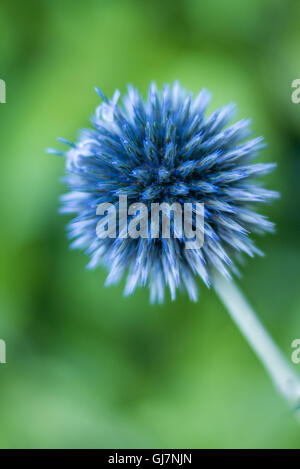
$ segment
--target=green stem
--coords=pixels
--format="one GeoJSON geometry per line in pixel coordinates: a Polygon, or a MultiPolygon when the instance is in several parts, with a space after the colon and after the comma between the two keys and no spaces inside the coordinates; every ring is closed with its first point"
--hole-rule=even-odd
{"type": "Polygon", "coordinates": [[[300,379],[283,355],[250,306],[239,289],[233,281],[229,281],[219,274],[215,273],[213,279],[213,285],[219,297],[227,309],[231,317],[238,327],[264,366],[277,390],[292,406],[298,405],[300,401],[300,379]]]}

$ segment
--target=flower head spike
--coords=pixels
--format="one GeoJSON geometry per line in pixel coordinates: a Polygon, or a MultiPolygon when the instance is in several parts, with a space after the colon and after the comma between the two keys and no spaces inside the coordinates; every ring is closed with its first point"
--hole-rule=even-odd
{"type": "MultiPolygon", "coordinates": [[[[71,247],[85,249],[91,260],[88,267],[93,268],[103,264],[109,271],[106,284],[118,282],[127,272],[126,294],[131,294],[136,286],[150,285],[151,301],[163,301],[165,287],[169,287],[174,300],[177,288],[186,290],[193,301],[197,298],[196,278],[200,276],[206,285],[210,284],[212,268],[215,268],[228,278],[236,269],[234,262],[243,252],[248,255],[261,254],[250,238],[251,233],[260,233],[273,231],[273,224],[253,209],[258,202],[266,202],[278,196],[276,192],[264,189],[256,180],[273,169],[273,164],[251,164],[264,145],[262,137],[246,140],[249,135],[249,120],[244,119],[228,126],[234,114],[234,104],[219,108],[206,118],[205,113],[210,97],[206,90],[202,90],[195,99],[175,82],[171,88],[166,84],[160,93],[154,83],[149,87],[148,100],[144,101],[136,89],[129,87],[121,105],[119,101],[120,94],[117,90],[111,100],[107,99],[100,90],[96,89],[103,101],[98,107],[92,121],[94,129],[81,131],[76,145],[65,141],[70,147],[66,154],[66,175],[64,179],[70,191],[62,197],[62,212],[76,215],[69,225],[69,236],[74,240],[71,247]],[[97,214],[97,205],[105,203],[114,204],[118,213],[120,195],[126,196],[129,204],[143,202],[149,210],[152,203],[204,203],[204,243],[201,249],[185,249],[185,236],[166,239],[162,237],[131,238],[122,236],[101,238],[97,234],[97,226],[103,216],[97,214]]],[[[170,217],[170,225],[174,228],[174,220],[170,217]]]]}

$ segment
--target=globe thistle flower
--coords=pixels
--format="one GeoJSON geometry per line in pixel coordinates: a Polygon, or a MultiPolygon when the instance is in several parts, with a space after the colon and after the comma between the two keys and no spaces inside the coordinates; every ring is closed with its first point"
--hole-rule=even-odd
{"type": "MultiPolygon", "coordinates": [[[[169,287],[173,300],[177,289],[186,290],[190,298],[195,301],[197,297],[196,281],[199,276],[208,287],[211,283],[233,319],[260,359],[278,390],[295,409],[300,409],[300,381],[231,278],[232,271],[237,273],[236,262],[244,254],[251,256],[262,254],[249,237],[253,233],[273,232],[274,226],[268,219],[256,212],[256,204],[278,198],[278,193],[264,188],[258,179],[272,170],[275,164],[252,163],[264,145],[262,136],[248,140],[250,120],[243,119],[229,126],[235,110],[233,103],[220,108],[207,117],[205,112],[210,99],[209,93],[203,89],[195,99],[175,82],[171,89],[167,84],[160,93],[152,83],[145,103],[136,89],[130,86],[120,105],[118,90],[110,101],[96,88],[102,100],[92,119],[93,129],[81,131],[75,144],[59,138],[71,148],[65,153],[49,148],[49,152],[66,157],[66,175],[64,179],[70,191],[63,196],[61,212],[76,215],[67,227],[73,248],[84,249],[90,257],[88,267],[92,269],[103,264],[108,270],[107,284],[117,283],[127,273],[125,294],[131,294],[137,286],[149,285],[151,301],[163,301],[165,288],[169,287]],[[201,249],[186,249],[187,241],[186,234],[165,238],[159,225],[158,237],[153,237],[152,225],[146,237],[123,237],[123,225],[117,225],[118,236],[99,237],[97,228],[103,221],[103,214],[99,214],[97,208],[102,204],[111,204],[120,213],[120,196],[126,196],[129,204],[144,203],[148,214],[153,203],[183,204],[190,203],[192,207],[192,226],[194,226],[198,203],[204,204],[204,242],[201,249]]],[[[174,217],[170,215],[168,220],[174,235],[177,230],[174,217]]],[[[113,216],[108,212],[108,220],[113,216]]]]}
{"type": "Polygon", "coordinates": [[[229,126],[236,107],[232,104],[219,108],[206,118],[205,112],[210,99],[209,94],[204,88],[194,100],[176,81],[171,88],[166,84],[160,93],[154,83],[149,87],[148,99],[144,102],[137,90],[130,86],[121,104],[119,104],[120,92],[116,91],[112,99],[108,100],[100,90],[96,89],[103,102],[98,106],[92,120],[94,129],[82,130],[75,144],[59,139],[70,145],[70,150],[66,152],[66,176],[64,180],[69,187],[69,192],[62,197],[61,213],[72,213],[76,215],[69,225],[69,236],[74,240],[71,247],[85,249],[91,260],[87,268],[94,268],[101,264],[109,270],[106,285],[117,282],[128,271],[125,294],[131,294],[137,286],[150,285],[151,301],[163,301],[165,287],[169,287],[172,299],[176,297],[176,289],[185,289],[193,301],[197,299],[196,279],[198,275],[206,285],[210,285],[212,268],[216,268],[222,275],[229,278],[236,270],[235,261],[242,253],[252,256],[261,253],[250,238],[251,233],[273,232],[273,224],[253,209],[257,203],[270,201],[279,194],[264,188],[256,179],[274,169],[274,164],[250,164],[265,145],[261,136],[248,141],[250,120],[243,119],[229,126]],[[126,195],[129,203],[144,202],[149,208],[152,202],[204,203],[204,244],[202,249],[186,250],[184,236],[180,239],[152,239],[150,233],[148,239],[99,239],[96,234],[96,228],[100,218],[96,213],[97,204],[108,202],[117,205],[120,194],[126,195]]]}

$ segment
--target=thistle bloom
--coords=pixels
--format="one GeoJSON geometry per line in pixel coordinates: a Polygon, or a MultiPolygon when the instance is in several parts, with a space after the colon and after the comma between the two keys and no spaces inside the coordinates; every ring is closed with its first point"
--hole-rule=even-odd
{"type": "Polygon", "coordinates": [[[266,202],[277,196],[276,192],[264,189],[255,179],[274,169],[274,164],[250,164],[264,146],[262,137],[247,140],[250,120],[243,119],[229,126],[236,107],[232,104],[219,108],[206,118],[205,112],[210,99],[209,94],[204,88],[194,100],[176,81],[171,88],[166,84],[160,93],[153,83],[150,87],[147,100],[144,102],[138,91],[130,86],[121,104],[117,103],[121,94],[117,90],[110,101],[97,89],[102,101],[92,119],[93,129],[81,131],[76,144],[59,139],[72,147],[66,153],[66,175],[65,179],[70,191],[62,197],[63,206],[60,212],[77,214],[69,225],[69,236],[74,240],[71,247],[85,249],[91,260],[87,267],[94,268],[101,264],[109,270],[107,284],[118,282],[123,275],[128,272],[125,294],[131,294],[136,286],[149,285],[151,301],[163,301],[165,287],[169,287],[173,300],[177,289],[186,289],[192,301],[197,299],[196,277],[200,276],[204,283],[209,287],[213,267],[228,279],[237,270],[235,263],[243,253],[252,256],[261,253],[250,238],[250,234],[273,231],[273,224],[265,217],[256,213],[253,208],[258,202],[266,202]],[[151,203],[194,203],[199,202],[204,204],[204,244],[202,249],[186,250],[184,237],[167,239],[139,238],[114,239],[110,238],[100,239],[96,234],[97,224],[102,217],[96,214],[98,203],[113,203],[118,208],[119,195],[126,195],[129,203],[142,202],[150,208],[151,203]]]}
{"type": "MultiPolygon", "coordinates": [[[[72,247],[85,249],[90,258],[89,269],[102,264],[109,270],[107,285],[118,281],[128,271],[125,293],[130,295],[137,286],[149,285],[151,301],[163,301],[165,287],[169,287],[173,300],[177,289],[186,289],[192,301],[197,299],[196,277],[200,277],[208,287],[211,283],[233,319],[265,367],[277,389],[289,403],[298,408],[300,400],[300,381],[231,278],[231,273],[237,270],[234,262],[244,254],[251,256],[261,253],[250,238],[251,233],[273,232],[273,224],[254,210],[256,203],[269,201],[278,196],[276,192],[264,189],[256,180],[274,168],[274,164],[252,164],[253,160],[264,146],[262,137],[246,140],[249,135],[249,120],[242,120],[228,127],[234,112],[233,103],[218,109],[206,118],[205,113],[210,98],[207,90],[202,90],[194,100],[176,81],[171,90],[167,84],[159,94],[154,83],[150,86],[147,102],[143,101],[136,89],[129,87],[122,105],[118,104],[120,94],[117,90],[110,101],[96,88],[102,100],[92,120],[94,129],[82,131],[76,144],[60,139],[71,147],[67,153],[48,150],[66,157],[66,181],[70,190],[62,199],[62,212],[76,215],[69,225],[69,236],[73,239],[72,247]],[[204,204],[204,243],[200,249],[186,249],[188,239],[184,235],[165,238],[159,226],[158,237],[153,237],[151,230],[147,236],[138,238],[120,236],[124,226],[118,226],[118,237],[99,237],[97,227],[104,221],[98,210],[99,205],[109,203],[120,213],[120,196],[126,196],[128,204],[143,203],[147,214],[152,203],[184,206],[187,202],[193,207],[199,203],[204,204]]],[[[176,231],[174,218],[169,213],[168,223],[176,231]]]]}

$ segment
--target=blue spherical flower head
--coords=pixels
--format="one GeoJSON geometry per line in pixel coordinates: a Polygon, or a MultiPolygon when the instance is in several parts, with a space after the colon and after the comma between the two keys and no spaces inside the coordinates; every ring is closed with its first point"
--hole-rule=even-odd
{"type": "MultiPolygon", "coordinates": [[[[209,94],[204,88],[194,100],[176,81],[171,88],[166,84],[160,93],[153,83],[150,87],[147,100],[143,101],[138,91],[130,86],[120,105],[118,90],[110,101],[96,88],[102,100],[92,120],[94,129],[81,131],[76,144],[62,140],[72,148],[66,153],[66,175],[65,179],[70,191],[62,197],[62,212],[77,214],[68,226],[73,248],[85,249],[91,259],[88,268],[94,268],[101,264],[109,270],[106,285],[118,282],[127,273],[125,295],[131,294],[137,286],[149,285],[151,301],[163,302],[165,287],[169,287],[173,300],[177,289],[186,290],[193,301],[197,299],[197,276],[201,277],[206,286],[210,284],[212,269],[216,269],[228,278],[236,270],[235,261],[244,253],[250,256],[261,254],[248,235],[252,233],[272,232],[273,224],[253,209],[258,202],[266,202],[278,196],[276,192],[264,189],[256,179],[274,169],[274,164],[250,164],[264,146],[262,137],[246,140],[249,135],[249,120],[243,119],[229,126],[235,108],[233,104],[219,108],[206,118],[205,111],[210,99],[209,94]],[[186,249],[186,236],[165,238],[160,234],[158,238],[152,237],[150,231],[147,237],[97,237],[97,226],[103,216],[96,213],[99,204],[108,203],[113,204],[118,212],[120,195],[126,196],[128,205],[143,202],[150,212],[151,203],[204,203],[204,243],[201,249],[186,249]]],[[[174,220],[170,215],[170,223],[174,230],[174,220]]]]}

